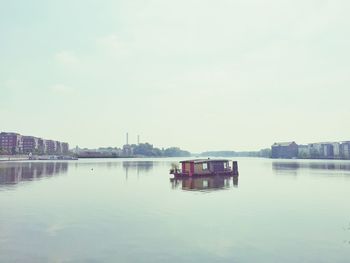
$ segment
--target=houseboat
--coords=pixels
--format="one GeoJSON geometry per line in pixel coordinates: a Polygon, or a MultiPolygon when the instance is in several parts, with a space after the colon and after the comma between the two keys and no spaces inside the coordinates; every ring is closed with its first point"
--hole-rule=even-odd
{"type": "Polygon", "coordinates": [[[238,176],[238,168],[237,161],[232,161],[232,167],[230,167],[230,161],[225,159],[213,159],[207,158],[209,159],[204,159],[186,160],[180,162],[182,168],[175,167],[170,170],[170,174],[172,174],[177,177],[196,176],[204,176],[219,175],[234,176],[238,176]]]}

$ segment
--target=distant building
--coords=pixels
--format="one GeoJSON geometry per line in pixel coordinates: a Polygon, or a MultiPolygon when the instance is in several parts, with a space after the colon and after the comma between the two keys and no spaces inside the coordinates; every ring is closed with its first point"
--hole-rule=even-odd
{"type": "Polygon", "coordinates": [[[342,159],[350,159],[350,141],[345,141],[347,142],[342,142],[340,145],[340,154],[342,159]]]}
{"type": "Polygon", "coordinates": [[[310,158],[319,158],[323,156],[323,148],[321,143],[310,143],[312,144],[308,144],[309,152],[310,158]]]}
{"type": "Polygon", "coordinates": [[[55,153],[58,154],[62,154],[62,143],[58,141],[56,141],[56,146],[55,153]]]}
{"type": "Polygon", "coordinates": [[[62,154],[67,154],[69,151],[69,144],[65,142],[63,142],[62,145],[62,154]]]}
{"type": "Polygon", "coordinates": [[[123,146],[123,151],[122,149],[123,156],[128,157],[133,155],[134,151],[133,152],[133,147],[131,145],[127,144],[123,146]]]}
{"type": "Polygon", "coordinates": [[[21,135],[17,133],[1,132],[0,135],[0,148],[8,154],[19,154],[23,152],[23,144],[22,137],[21,135]]]}
{"type": "Polygon", "coordinates": [[[56,154],[60,155],[69,153],[69,147],[68,143],[65,143],[57,141],[50,140],[46,140],[32,136],[23,136],[17,133],[5,132],[0,132],[0,154],[10,154],[8,155],[17,154],[30,154],[28,153],[37,154],[56,154]]]}
{"type": "Polygon", "coordinates": [[[46,140],[42,139],[43,138],[38,138],[38,152],[39,154],[43,154],[46,153],[46,140]]]}
{"type": "Polygon", "coordinates": [[[305,159],[305,158],[309,158],[310,156],[309,149],[308,145],[298,145],[298,158],[305,159]]]}
{"type": "Polygon", "coordinates": [[[116,147],[115,148],[111,147],[101,147],[96,150],[99,152],[100,152],[104,155],[108,156],[119,157],[123,155],[122,150],[116,147]]]}
{"type": "Polygon", "coordinates": [[[31,153],[35,153],[39,151],[39,138],[38,138],[31,136],[24,136],[22,137],[23,143],[23,153],[27,154],[31,153]]]}
{"type": "Polygon", "coordinates": [[[290,142],[274,143],[271,147],[271,154],[272,158],[297,158],[298,156],[298,145],[293,141],[294,142],[290,142]]]}
{"type": "Polygon", "coordinates": [[[334,142],[332,143],[333,149],[333,154],[335,159],[339,159],[341,158],[340,149],[340,143],[336,142],[334,142]]]}
{"type": "Polygon", "coordinates": [[[309,148],[310,158],[320,159],[318,158],[325,159],[331,159],[335,158],[334,151],[334,143],[330,142],[324,142],[320,143],[312,143],[308,145],[309,148]]]}
{"type": "Polygon", "coordinates": [[[48,154],[54,154],[56,153],[57,145],[56,143],[58,142],[51,140],[45,140],[45,145],[46,149],[45,153],[48,154]]]}
{"type": "Polygon", "coordinates": [[[332,159],[334,158],[334,154],[333,145],[332,143],[322,143],[321,146],[321,157],[328,159],[332,159]]]}
{"type": "Polygon", "coordinates": [[[294,142],[276,143],[271,146],[272,151],[272,158],[295,158],[295,145],[297,145],[297,157],[303,159],[311,158],[312,159],[350,159],[350,141],[344,141],[342,142],[326,142],[312,143],[305,145],[298,145],[294,142]]]}

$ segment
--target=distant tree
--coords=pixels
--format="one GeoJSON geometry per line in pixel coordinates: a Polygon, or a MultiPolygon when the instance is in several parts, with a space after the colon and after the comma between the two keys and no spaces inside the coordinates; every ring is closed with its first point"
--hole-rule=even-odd
{"type": "Polygon", "coordinates": [[[35,149],[32,154],[37,155],[42,155],[42,151],[38,149],[35,149]]]}
{"type": "Polygon", "coordinates": [[[156,156],[155,150],[152,144],[146,143],[141,143],[137,145],[136,144],[132,144],[131,146],[133,150],[133,154],[135,155],[148,156],[156,156]]]}
{"type": "Polygon", "coordinates": [[[191,155],[190,152],[179,149],[181,148],[175,147],[172,147],[168,148],[164,150],[163,151],[163,156],[168,157],[186,157],[191,155]]]}
{"type": "Polygon", "coordinates": [[[152,156],[159,157],[163,156],[163,152],[158,148],[153,148],[152,155],[152,156]]]}
{"type": "Polygon", "coordinates": [[[201,153],[200,156],[204,156],[204,157],[208,156],[215,157],[261,157],[270,158],[271,156],[271,149],[263,149],[259,151],[242,151],[238,152],[234,151],[209,151],[201,153]]]}
{"type": "Polygon", "coordinates": [[[259,157],[271,158],[271,155],[272,153],[270,148],[268,148],[260,150],[259,155],[259,157]]]}
{"type": "Polygon", "coordinates": [[[206,151],[208,152],[204,152],[199,155],[204,156],[221,157],[233,157],[237,156],[237,153],[234,151],[206,151]]]}
{"type": "Polygon", "coordinates": [[[133,154],[137,156],[158,157],[163,157],[161,156],[168,157],[173,157],[190,156],[190,154],[188,151],[184,151],[177,147],[172,147],[165,149],[164,148],[160,149],[156,147],[155,148],[152,144],[146,143],[141,143],[137,145],[136,144],[130,145],[133,150],[133,154]]]}
{"type": "Polygon", "coordinates": [[[7,150],[3,149],[5,148],[0,148],[0,155],[4,155],[7,154],[7,150]]]}

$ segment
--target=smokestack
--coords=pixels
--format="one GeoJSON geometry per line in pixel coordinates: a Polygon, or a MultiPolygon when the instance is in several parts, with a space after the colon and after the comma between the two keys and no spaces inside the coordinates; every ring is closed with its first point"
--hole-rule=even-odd
{"type": "Polygon", "coordinates": [[[137,143],[140,144],[140,135],[138,135],[137,138],[137,143]]]}
{"type": "Polygon", "coordinates": [[[127,142],[129,142],[128,139],[128,131],[126,134],[126,145],[130,144],[127,142]]]}

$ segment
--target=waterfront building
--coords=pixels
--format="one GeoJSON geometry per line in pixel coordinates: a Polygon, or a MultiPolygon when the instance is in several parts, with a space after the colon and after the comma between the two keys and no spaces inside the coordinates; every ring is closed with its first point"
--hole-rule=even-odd
{"type": "MultiPolygon", "coordinates": [[[[298,145],[297,150],[297,157],[303,159],[303,158],[320,159],[350,159],[350,141],[346,141],[342,142],[326,142],[312,143],[305,145],[298,145]]],[[[294,142],[288,142],[286,143],[276,143],[272,145],[272,158],[294,158],[294,154],[293,152],[295,147],[294,142]]]]}
{"type": "Polygon", "coordinates": [[[334,158],[334,152],[332,143],[322,143],[321,146],[321,157],[324,158],[330,159],[334,158]]]}
{"type": "Polygon", "coordinates": [[[298,158],[309,158],[310,156],[309,149],[308,145],[298,145],[298,158]]]}
{"type": "Polygon", "coordinates": [[[62,154],[62,143],[58,141],[54,142],[56,143],[56,147],[55,152],[57,154],[62,154]]]}
{"type": "Polygon", "coordinates": [[[1,149],[8,154],[19,154],[23,152],[23,144],[22,137],[21,135],[17,133],[5,132],[1,132],[0,135],[0,149],[1,149]]]}
{"type": "Polygon", "coordinates": [[[31,136],[24,136],[22,137],[23,143],[23,153],[27,154],[32,153],[37,153],[39,150],[39,138],[38,138],[31,136]]]}
{"type": "Polygon", "coordinates": [[[340,154],[342,159],[350,159],[350,141],[345,141],[347,142],[342,142],[340,145],[340,154]]]}
{"type": "Polygon", "coordinates": [[[17,133],[7,132],[0,132],[0,154],[7,154],[11,155],[16,154],[30,154],[28,153],[37,154],[57,154],[59,155],[64,154],[68,154],[69,150],[69,146],[68,143],[58,142],[60,141],[46,140],[33,136],[24,136],[17,133]]]}
{"type": "Polygon", "coordinates": [[[333,149],[333,155],[335,159],[339,159],[341,158],[340,149],[340,143],[336,142],[334,142],[332,143],[333,149]]]}
{"type": "Polygon", "coordinates": [[[69,150],[69,144],[65,142],[63,142],[62,145],[62,152],[63,154],[67,154],[69,150]]]}
{"type": "Polygon", "coordinates": [[[309,150],[310,159],[311,158],[319,158],[323,156],[323,148],[321,143],[310,143],[312,144],[308,144],[309,150]]]}
{"type": "Polygon", "coordinates": [[[46,140],[42,139],[43,138],[38,138],[38,154],[42,154],[46,153],[46,140]]]}
{"type": "Polygon", "coordinates": [[[286,142],[274,143],[271,147],[271,157],[274,158],[297,158],[298,156],[298,146],[294,141],[292,142],[286,142]]]}
{"type": "Polygon", "coordinates": [[[319,158],[324,159],[331,159],[335,158],[334,151],[334,143],[330,142],[323,142],[319,143],[312,143],[308,145],[309,149],[310,158],[315,158],[315,159],[319,158]]]}
{"type": "Polygon", "coordinates": [[[114,147],[101,147],[97,149],[97,151],[103,153],[103,154],[117,157],[122,156],[122,150],[117,148],[118,147],[112,148],[114,147]]]}
{"type": "Polygon", "coordinates": [[[57,146],[57,142],[52,140],[46,140],[45,143],[46,150],[45,153],[48,154],[55,154],[56,152],[57,146]]]}

